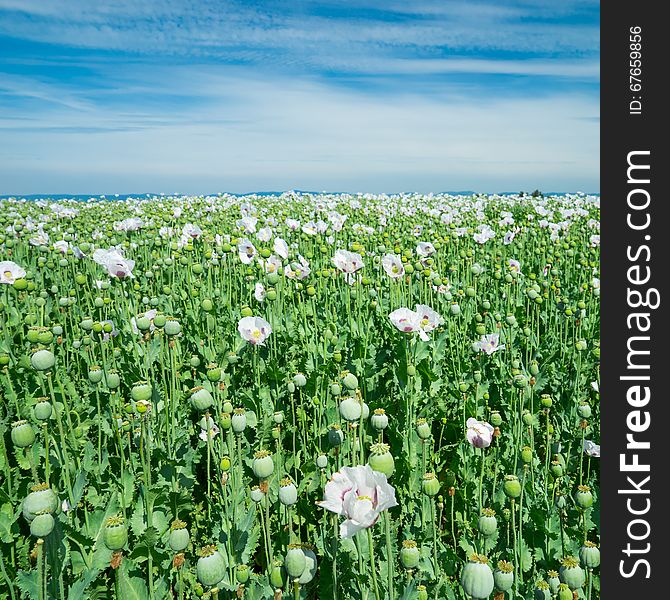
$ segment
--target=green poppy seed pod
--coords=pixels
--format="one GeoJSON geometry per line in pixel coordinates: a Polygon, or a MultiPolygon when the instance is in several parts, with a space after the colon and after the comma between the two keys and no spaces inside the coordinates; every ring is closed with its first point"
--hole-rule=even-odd
{"type": "Polygon", "coordinates": [[[265,493],[261,489],[259,486],[255,485],[250,488],[250,496],[253,502],[258,503],[262,501],[265,497],[265,493]]]}
{"type": "Polygon", "coordinates": [[[27,448],[33,445],[36,436],[32,426],[27,420],[21,420],[13,423],[11,429],[11,436],[12,442],[16,447],[23,448],[27,448]]]}
{"type": "Polygon", "coordinates": [[[299,578],[300,585],[305,585],[312,581],[316,574],[318,565],[316,555],[311,548],[303,544],[302,549],[305,556],[306,564],[302,574],[299,578]]]}
{"type": "Polygon", "coordinates": [[[233,412],[233,406],[231,402],[226,400],[223,404],[222,409],[224,413],[232,414],[233,412]]]}
{"type": "Polygon", "coordinates": [[[35,418],[40,421],[48,421],[52,414],[52,406],[50,402],[46,399],[41,399],[34,405],[33,411],[35,418]]]}
{"type": "Polygon", "coordinates": [[[201,301],[201,308],[206,312],[210,312],[214,309],[214,305],[211,299],[207,298],[206,298],[201,301]]]}
{"type": "Polygon", "coordinates": [[[28,342],[32,344],[36,344],[38,342],[39,336],[39,329],[36,327],[30,327],[26,334],[26,338],[28,342]]]}
{"type": "Polygon", "coordinates": [[[151,326],[151,320],[143,314],[137,317],[135,322],[137,327],[139,331],[145,332],[149,330],[151,326]]]}
{"type": "Polygon", "coordinates": [[[239,434],[243,433],[246,428],[247,424],[246,412],[242,408],[234,409],[231,421],[232,428],[235,433],[239,434]]]}
{"type": "Polygon", "coordinates": [[[592,506],[593,502],[593,497],[589,487],[584,485],[579,485],[574,497],[575,502],[579,508],[585,510],[592,506]]]}
{"type": "Polygon", "coordinates": [[[478,324],[475,329],[476,329],[477,336],[478,335],[485,335],[486,333],[486,328],[484,324],[478,324]]]}
{"type": "Polygon", "coordinates": [[[109,550],[116,551],[120,550],[124,547],[128,540],[128,532],[123,517],[119,515],[110,517],[105,521],[105,525],[103,533],[103,540],[106,546],[109,550]]]}
{"type": "Polygon", "coordinates": [[[428,594],[427,589],[425,585],[418,585],[417,588],[417,600],[428,600],[428,594]]]}
{"type": "Polygon", "coordinates": [[[97,384],[101,382],[103,377],[103,373],[102,369],[98,366],[92,366],[88,372],[88,377],[89,381],[93,384],[97,384]]]}
{"type": "Polygon", "coordinates": [[[299,579],[301,577],[307,566],[307,561],[304,553],[301,548],[294,546],[289,548],[284,561],[284,567],[291,580],[299,579]]]}
{"type": "Polygon", "coordinates": [[[551,408],[553,404],[553,400],[549,394],[542,394],[540,398],[541,405],[545,408],[551,408]]]}
{"type": "Polygon", "coordinates": [[[400,560],[402,567],[408,570],[413,570],[417,568],[421,558],[419,549],[416,542],[412,540],[403,540],[400,552],[400,560]]]}
{"type": "Polygon", "coordinates": [[[271,454],[267,451],[261,450],[256,452],[252,463],[252,469],[256,478],[263,480],[269,478],[272,474],[274,470],[274,463],[271,454]]]}
{"type": "Polygon", "coordinates": [[[563,476],[564,472],[563,466],[559,462],[554,460],[551,463],[550,469],[552,474],[555,478],[559,478],[563,476]]]}
{"type": "Polygon", "coordinates": [[[58,508],[59,504],[59,498],[52,489],[45,483],[40,483],[31,487],[31,491],[23,501],[22,510],[23,517],[29,522],[32,522],[36,515],[46,512],[54,513],[58,508]]]}
{"type": "Polygon", "coordinates": [[[434,473],[429,472],[424,475],[422,483],[422,492],[431,497],[435,496],[439,493],[440,487],[440,483],[434,473]]]}
{"type": "Polygon", "coordinates": [[[333,359],[336,363],[340,363],[342,361],[343,357],[342,358],[342,353],[338,351],[334,351],[336,352],[333,352],[333,359]]]}
{"type": "Polygon", "coordinates": [[[202,585],[209,586],[213,586],[223,579],[226,573],[226,561],[213,544],[200,549],[200,557],[197,562],[196,569],[198,579],[202,585]]]}
{"type": "Polygon", "coordinates": [[[549,570],[547,573],[549,587],[551,592],[554,596],[558,594],[560,583],[559,575],[557,571],[549,570]]]}
{"type": "Polygon", "coordinates": [[[575,344],[576,349],[579,351],[583,351],[587,349],[587,342],[584,340],[578,340],[575,344]]]}
{"type": "Polygon", "coordinates": [[[577,411],[580,417],[584,418],[582,419],[587,419],[591,417],[592,413],[592,412],[591,408],[589,404],[585,402],[583,402],[579,404],[577,411]]]}
{"type": "Polygon", "coordinates": [[[295,392],[296,388],[296,387],[293,381],[291,381],[287,383],[287,388],[290,394],[292,394],[295,392]]]}
{"type": "Polygon", "coordinates": [[[478,383],[480,383],[482,379],[482,375],[481,371],[477,370],[478,371],[474,371],[473,376],[474,381],[478,383]]]}
{"type": "Polygon", "coordinates": [[[377,408],[379,409],[375,409],[370,419],[371,425],[375,431],[382,431],[388,427],[389,422],[388,415],[386,415],[385,410],[381,408],[377,408]]]}
{"type": "Polygon", "coordinates": [[[470,558],[469,562],[465,564],[462,570],[460,582],[462,587],[466,594],[474,600],[483,600],[489,598],[494,588],[494,580],[493,573],[488,563],[487,557],[482,555],[473,554],[470,558]]]}
{"type": "Polygon", "coordinates": [[[410,364],[411,365],[407,365],[407,373],[408,377],[414,377],[416,374],[416,368],[415,366],[410,364]]]}
{"type": "Polygon", "coordinates": [[[47,345],[51,343],[54,339],[54,335],[52,331],[44,329],[46,330],[41,330],[38,334],[38,341],[40,344],[47,345]]]}
{"type": "Polygon", "coordinates": [[[279,499],[281,503],[285,506],[291,506],[297,502],[297,489],[295,485],[292,480],[288,478],[285,478],[280,481],[279,494],[279,499]]]}
{"type": "Polygon", "coordinates": [[[220,423],[221,429],[226,430],[226,431],[231,428],[232,424],[232,418],[230,414],[225,412],[223,414],[222,412],[220,419],[220,423]]]}
{"type": "Polygon", "coordinates": [[[41,372],[51,370],[54,366],[56,361],[55,356],[50,350],[44,349],[39,349],[31,355],[31,364],[34,369],[41,372]]]}
{"type": "Polygon", "coordinates": [[[239,584],[245,584],[249,579],[250,575],[250,571],[249,567],[245,564],[239,564],[236,569],[236,579],[239,584]]]}
{"type": "Polygon", "coordinates": [[[537,362],[538,361],[532,361],[529,368],[530,374],[533,376],[537,376],[539,373],[539,366],[537,362]]]}
{"type": "Polygon", "coordinates": [[[494,585],[497,590],[503,592],[509,591],[512,587],[514,582],[514,566],[506,561],[502,560],[497,563],[497,567],[494,572],[494,585]]]}
{"type": "Polygon", "coordinates": [[[284,584],[283,565],[281,561],[276,560],[273,563],[270,575],[270,584],[276,589],[282,588],[284,584]]]}
{"type": "Polygon", "coordinates": [[[545,580],[541,580],[536,583],[534,590],[533,596],[534,600],[551,600],[551,593],[549,584],[545,580]]]}
{"type": "Polygon", "coordinates": [[[574,596],[572,591],[567,584],[561,583],[558,588],[557,597],[556,595],[557,600],[573,600],[574,596]]]}
{"type": "Polygon", "coordinates": [[[493,536],[497,530],[497,521],[494,510],[488,508],[484,508],[479,518],[477,527],[480,534],[486,537],[493,536]]]}
{"type": "Polygon", "coordinates": [[[300,388],[304,387],[307,383],[307,379],[303,373],[297,373],[293,378],[293,382],[296,387],[300,388]]]}
{"type": "Polygon", "coordinates": [[[251,308],[247,306],[243,306],[241,310],[241,316],[244,317],[248,317],[253,315],[253,312],[251,308]]]}
{"type": "Polygon", "coordinates": [[[521,389],[525,388],[528,384],[528,380],[525,375],[521,374],[518,374],[514,376],[513,381],[515,387],[521,389]]]}
{"type": "Polygon", "coordinates": [[[30,525],[31,535],[37,538],[45,538],[51,533],[55,525],[55,521],[52,515],[48,511],[35,516],[30,525]]]}
{"type": "Polygon", "coordinates": [[[502,423],[503,421],[502,417],[498,411],[492,411],[489,418],[491,425],[495,427],[499,427],[502,423]]]}
{"type": "Polygon", "coordinates": [[[192,389],[191,390],[190,400],[193,407],[197,410],[201,412],[208,410],[213,406],[214,402],[212,394],[205,388],[199,386],[192,389]]]}
{"type": "Polygon", "coordinates": [[[107,388],[111,390],[115,390],[119,388],[121,382],[119,374],[115,371],[109,371],[106,375],[105,381],[107,388]]]}
{"type": "Polygon", "coordinates": [[[357,389],[358,385],[358,380],[356,376],[352,373],[348,373],[343,377],[342,382],[347,389],[352,390],[357,389]]]}
{"type": "Polygon", "coordinates": [[[456,303],[452,303],[449,308],[451,315],[456,316],[457,316],[461,314],[461,310],[460,306],[456,303]]]}
{"type": "Polygon", "coordinates": [[[131,388],[131,398],[135,401],[150,401],[152,394],[152,389],[151,385],[146,382],[142,381],[134,384],[131,388]]]}
{"type": "Polygon", "coordinates": [[[585,582],[585,572],[579,565],[578,560],[574,557],[570,556],[565,558],[561,561],[561,566],[559,570],[559,576],[562,582],[566,584],[573,591],[582,588],[585,582]]]}
{"type": "Polygon", "coordinates": [[[530,464],[532,463],[533,455],[532,449],[528,446],[526,446],[521,450],[521,454],[522,462],[525,464],[530,464]]]}
{"type": "Polygon", "coordinates": [[[344,440],[344,434],[341,428],[338,424],[334,424],[329,428],[327,437],[329,444],[333,447],[337,447],[341,445],[344,440]]]}
{"type": "Polygon", "coordinates": [[[598,567],[600,564],[600,551],[596,544],[587,540],[580,549],[579,554],[580,561],[583,566],[588,569],[592,569],[598,567]]]}
{"type": "Polygon", "coordinates": [[[165,333],[170,336],[177,336],[181,331],[181,325],[178,320],[174,318],[168,317],[165,322],[164,329],[165,333]]]}
{"type": "Polygon", "coordinates": [[[275,411],[273,415],[273,422],[278,425],[282,424],[284,420],[284,415],[283,411],[275,411]]]}
{"type": "Polygon", "coordinates": [[[0,353],[0,368],[8,366],[10,362],[10,358],[8,354],[3,352],[4,353],[0,353]]]}
{"type": "Polygon", "coordinates": [[[317,467],[321,469],[325,469],[327,467],[328,463],[328,458],[326,454],[321,454],[317,456],[316,463],[317,467]]]}
{"type": "Polygon", "coordinates": [[[342,391],[342,389],[339,383],[332,383],[330,387],[331,394],[336,397],[341,395],[342,391]]]}
{"type": "Polygon", "coordinates": [[[221,380],[222,373],[222,369],[217,365],[212,363],[207,366],[206,376],[209,381],[215,383],[221,380]]]}
{"type": "Polygon", "coordinates": [[[426,440],[430,438],[432,434],[431,426],[428,424],[427,420],[423,418],[418,418],[416,426],[416,431],[419,438],[423,440],[426,440]]]}
{"type": "Polygon", "coordinates": [[[375,471],[385,474],[388,480],[393,475],[395,468],[394,459],[390,451],[389,445],[382,443],[376,443],[371,446],[370,451],[370,455],[368,461],[369,466],[375,471]]]}
{"type": "Polygon", "coordinates": [[[167,322],[167,317],[163,314],[157,314],[154,318],[153,320],[156,327],[160,329],[164,328],[167,322]]]}
{"type": "Polygon", "coordinates": [[[506,475],[504,479],[503,488],[505,495],[509,498],[514,499],[518,498],[521,494],[521,485],[519,481],[517,476],[513,475],[506,475]]]}
{"type": "Polygon", "coordinates": [[[357,398],[349,396],[340,401],[339,411],[343,419],[350,422],[355,422],[360,420],[362,413],[362,404],[357,398]]]}
{"type": "Polygon", "coordinates": [[[522,419],[524,424],[530,427],[533,423],[533,414],[526,410],[522,413],[522,419]]]}
{"type": "Polygon", "coordinates": [[[172,522],[170,529],[170,532],[168,540],[168,544],[174,552],[180,552],[186,549],[190,540],[190,535],[186,525],[187,524],[177,519],[172,522]]]}

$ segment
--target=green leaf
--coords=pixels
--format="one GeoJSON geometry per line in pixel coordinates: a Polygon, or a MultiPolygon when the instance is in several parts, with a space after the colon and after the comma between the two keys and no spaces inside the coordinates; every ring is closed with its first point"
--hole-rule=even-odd
{"type": "Polygon", "coordinates": [[[123,598],[123,600],[148,600],[148,593],[146,583],[143,578],[129,572],[128,565],[130,561],[124,560],[116,571],[117,583],[118,584],[119,598],[123,598]]]}

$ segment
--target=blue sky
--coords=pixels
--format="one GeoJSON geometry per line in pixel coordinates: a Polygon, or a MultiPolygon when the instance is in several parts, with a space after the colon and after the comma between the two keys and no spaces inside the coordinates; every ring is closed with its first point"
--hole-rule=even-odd
{"type": "Polygon", "coordinates": [[[599,2],[587,1],[390,0],[241,2],[189,0],[0,0],[0,194],[167,192],[197,193],[300,189],[339,191],[516,191],[520,190],[599,191],[599,2]]]}

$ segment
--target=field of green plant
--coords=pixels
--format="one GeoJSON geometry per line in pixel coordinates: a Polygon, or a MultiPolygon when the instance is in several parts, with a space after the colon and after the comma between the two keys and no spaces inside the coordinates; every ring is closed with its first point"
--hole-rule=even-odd
{"type": "Polygon", "coordinates": [[[288,193],[272,196],[154,197],[50,201],[0,200],[0,598],[37,600],[207,598],[360,600],[469,599],[570,599],[599,597],[599,198],[578,194],[562,196],[341,195],[288,193]]]}

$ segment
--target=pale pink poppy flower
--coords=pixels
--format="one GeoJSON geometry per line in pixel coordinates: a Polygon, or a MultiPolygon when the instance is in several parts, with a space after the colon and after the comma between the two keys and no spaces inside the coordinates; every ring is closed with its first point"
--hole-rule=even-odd
{"type": "Polygon", "coordinates": [[[58,241],[53,244],[54,250],[61,253],[62,254],[66,254],[70,246],[68,242],[64,240],[59,240],[61,241],[58,241]]]}
{"type": "Polygon", "coordinates": [[[404,333],[411,333],[419,330],[419,316],[416,312],[404,307],[396,310],[389,314],[389,318],[393,325],[400,331],[404,333]]]}
{"type": "Polygon", "coordinates": [[[266,296],[266,292],[265,288],[262,283],[258,282],[255,284],[254,295],[255,299],[259,302],[263,302],[264,301],[266,296]]]}
{"type": "Polygon", "coordinates": [[[583,445],[583,451],[587,456],[596,458],[600,458],[600,445],[595,444],[592,440],[584,440],[583,445]]]}
{"type": "Polygon", "coordinates": [[[125,258],[119,250],[115,248],[109,249],[97,249],[94,253],[92,259],[97,263],[106,268],[109,275],[121,279],[128,277],[134,278],[132,271],[135,265],[135,261],[125,258]]]}
{"type": "Polygon", "coordinates": [[[208,439],[212,439],[219,433],[219,429],[214,423],[211,428],[211,429],[207,430],[201,429],[199,436],[200,440],[207,441],[208,439]]]}
{"type": "Polygon", "coordinates": [[[372,469],[368,464],[364,466],[345,467],[332,475],[324,490],[324,500],[316,503],[323,508],[346,518],[340,526],[340,538],[352,538],[357,532],[368,528],[374,525],[383,511],[398,505],[395,496],[395,488],[389,484],[385,475],[372,469]]]}
{"type": "Polygon", "coordinates": [[[238,323],[238,330],[242,338],[251,344],[260,346],[264,345],[265,341],[272,332],[272,329],[269,323],[264,319],[260,317],[249,316],[241,319],[238,323]]]}
{"type": "Polygon", "coordinates": [[[245,238],[238,243],[238,250],[240,261],[244,264],[250,264],[256,254],[256,248],[249,239],[245,238]]]}
{"type": "Polygon", "coordinates": [[[354,273],[364,267],[364,264],[361,255],[357,253],[344,250],[337,250],[332,259],[333,264],[341,271],[349,274],[354,273]]]}
{"type": "Polygon", "coordinates": [[[419,242],[416,248],[416,252],[420,257],[425,258],[430,256],[436,252],[435,248],[433,244],[429,242],[419,242]]]}
{"type": "Polygon", "coordinates": [[[469,418],[466,423],[467,428],[466,437],[471,445],[476,448],[486,448],[492,443],[494,428],[488,423],[473,418],[469,418]]]}
{"type": "Polygon", "coordinates": [[[309,266],[309,262],[301,255],[298,255],[299,262],[293,262],[289,265],[284,268],[284,275],[291,279],[297,279],[302,280],[309,276],[311,270],[309,266]]]}
{"type": "Polygon", "coordinates": [[[392,254],[386,254],[382,260],[382,266],[386,274],[393,279],[397,279],[402,277],[405,273],[405,269],[403,264],[399,256],[392,254]]]}
{"type": "Polygon", "coordinates": [[[26,275],[26,271],[16,263],[12,261],[0,261],[0,283],[12,285],[17,279],[23,279],[26,275]]]}
{"type": "Polygon", "coordinates": [[[263,227],[257,232],[256,236],[259,241],[264,242],[264,243],[269,242],[272,237],[272,231],[270,227],[263,227]]]}
{"type": "Polygon", "coordinates": [[[274,242],[273,247],[274,252],[280,257],[285,260],[289,259],[288,258],[288,246],[285,240],[281,238],[277,237],[274,242]]]}
{"type": "Polygon", "coordinates": [[[497,351],[504,349],[505,345],[499,344],[499,334],[488,334],[486,335],[482,335],[479,341],[475,342],[473,345],[474,348],[489,355],[490,355],[497,351]]]}

